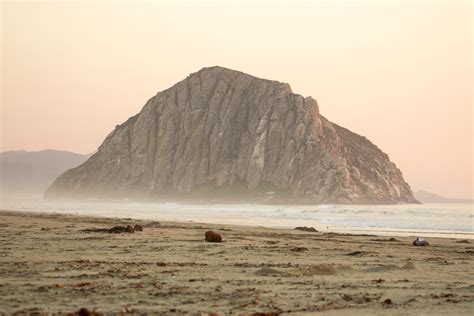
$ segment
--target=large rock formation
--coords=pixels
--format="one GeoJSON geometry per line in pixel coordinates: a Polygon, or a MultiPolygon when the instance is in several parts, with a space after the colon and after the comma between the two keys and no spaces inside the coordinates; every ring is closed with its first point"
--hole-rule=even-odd
{"type": "Polygon", "coordinates": [[[261,79],[236,71],[219,67],[203,69],[150,99],[139,113],[117,127],[106,138],[96,154],[83,164],[62,174],[45,193],[46,198],[79,198],[88,197],[111,198],[150,198],[248,201],[271,197],[274,201],[306,203],[416,203],[409,186],[404,180],[400,171],[381,150],[365,138],[330,122],[321,115],[316,100],[292,93],[290,86],[285,83],[261,79]]]}

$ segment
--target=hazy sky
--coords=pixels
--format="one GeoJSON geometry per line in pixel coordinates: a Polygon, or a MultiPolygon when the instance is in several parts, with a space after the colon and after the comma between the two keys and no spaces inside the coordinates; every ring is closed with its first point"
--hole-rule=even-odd
{"type": "Polygon", "coordinates": [[[315,1],[311,2],[281,1],[158,2],[148,3],[101,2],[47,3],[1,2],[2,41],[1,46],[1,151],[19,149],[36,150],[50,148],[85,153],[93,152],[114,127],[139,111],[149,98],[205,66],[218,65],[246,72],[260,77],[288,82],[294,92],[317,99],[322,114],[332,121],[365,136],[385,151],[401,170],[413,189],[423,188],[444,195],[456,197],[473,197],[473,179],[472,40],[472,5],[470,1],[315,1]]]}

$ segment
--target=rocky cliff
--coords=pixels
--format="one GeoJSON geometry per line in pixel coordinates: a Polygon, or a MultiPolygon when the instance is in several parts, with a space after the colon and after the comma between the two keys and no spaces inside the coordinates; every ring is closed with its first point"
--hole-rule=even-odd
{"type": "Polygon", "coordinates": [[[416,203],[410,188],[404,180],[400,171],[379,148],[365,138],[330,122],[320,114],[317,102],[312,98],[294,94],[288,84],[254,77],[244,73],[220,67],[212,67],[203,69],[150,99],[139,113],[117,127],[106,138],[95,154],[83,164],[62,174],[45,193],[45,198],[79,198],[88,197],[111,198],[149,198],[247,201],[267,199],[278,202],[367,204],[372,203],[416,203]]]}

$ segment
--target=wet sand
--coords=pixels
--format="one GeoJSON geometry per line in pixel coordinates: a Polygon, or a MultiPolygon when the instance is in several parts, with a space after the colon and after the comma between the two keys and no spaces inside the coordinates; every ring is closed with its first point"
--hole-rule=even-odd
{"type": "Polygon", "coordinates": [[[309,315],[319,312],[330,315],[396,314],[471,315],[474,308],[474,243],[444,238],[429,238],[430,247],[415,247],[411,245],[414,237],[385,237],[366,235],[351,235],[322,232],[306,232],[294,230],[210,224],[159,222],[118,218],[105,218],[55,214],[0,211],[0,314],[7,314],[64,314],[77,311],[83,307],[107,314],[127,313],[144,314],[173,314],[206,315],[213,312],[219,315],[234,314],[250,314],[254,312],[273,312],[283,315],[309,315]],[[84,229],[103,228],[139,223],[145,227],[143,232],[115,234],[103,232],[85,232],[84,229]],[[206,243],[203,234],[210,229],[223,235],[223,243],[206,243]]]}

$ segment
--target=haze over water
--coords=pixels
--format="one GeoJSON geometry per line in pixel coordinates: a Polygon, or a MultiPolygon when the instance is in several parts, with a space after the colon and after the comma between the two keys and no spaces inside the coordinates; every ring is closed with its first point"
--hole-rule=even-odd
{"type": "Polygon", "coordinates": [[[193,204],[171,203],[142,203],[126,201],[118,202],[103,202],[95,200],[76,202],[46,201],[39,198],[30,199],[5,199],[0,201],[0,209],[37,212],[44,211],[80,215],[114,217],[125,217],[163,221],[214,223],[286,228],[293,228],[297,226],[313,226],[321,231],[327,231],[351,233],[367,233],[381,235],[415,235],[443,237],[469,238],[474,240],[474,221],[473,204],[376,205],[272,205],[250,204],[193,204]]]}

